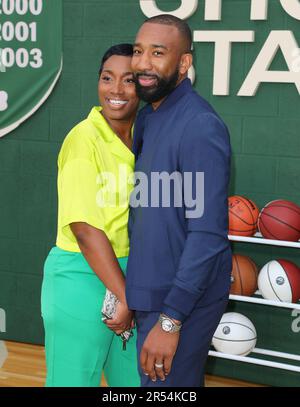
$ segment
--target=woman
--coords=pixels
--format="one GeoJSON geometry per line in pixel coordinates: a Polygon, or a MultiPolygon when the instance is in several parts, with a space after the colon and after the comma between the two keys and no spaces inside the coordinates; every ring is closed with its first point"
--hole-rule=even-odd
{"type": "Polygon", "coordinates": [[[118,297],[119,301],[114,319],[114,331],[120,333],[133,327],[133,315],[127,306],[125,295],[125,272],[129,247],[127,231],[128,213],[128,198],[132,185],[130,180],[134,167],[134,156],[131,151],[132,137],[132,129],[139,101],[136,95],[131,66],[132,46],[128,44],[120,44],[112,47],[105,53],[100,70],[98,90],[101,107],[94,107],[88,117],[72,129],[65,139],[58,158],[58,229],[56,245],[50,252],[45,262],[42,292],[42,315],[44,320],[47,373],[46,386],[99,386],[103,369],[109,386],[139,386],[140,382],[137,369],[135,335],[128,341],[126,351],[123,350],[121,339],[103,323],[101,311],[106,288],[118,297]],[[119,182],[125,176],[125,183],[119,182]]]}

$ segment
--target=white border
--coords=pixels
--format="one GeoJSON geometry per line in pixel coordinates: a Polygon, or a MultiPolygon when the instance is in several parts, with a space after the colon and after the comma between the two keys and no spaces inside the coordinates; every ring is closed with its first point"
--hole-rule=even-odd
{"type": "Polygon", "coordinates": [[[61,57],[61,63],[59,71],[50,87],[49,88],[44,95],[37,104],[33,108],[33,109],[24,116],[21,118],[16,122],[10,125],[5,128],[0,129],[0,138],[9,133],[15,129],[37,111],[41,106],[48,98],[52,92],[62,72],[63,64],[63,57],[61,57]]]}

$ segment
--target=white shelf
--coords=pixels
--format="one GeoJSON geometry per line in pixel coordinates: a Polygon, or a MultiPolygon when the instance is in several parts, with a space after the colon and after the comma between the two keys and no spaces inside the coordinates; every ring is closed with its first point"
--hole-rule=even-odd
{"type": "MultiPolygon", "coordinates": [[[[227,354],[211,350],[209,352],[209,356],[237,361],[252,364],[281,369],[300,373],[300,366],[284,363],[280,363],[264,359],[259,359],[253,357],[227,354]]],[[[296,248],[300,249],[300,241],[296,242],[267,239],[263,238],[260,233],[256,233],[253,237],[249,237],[229,235],[228,237],[230,241],[242,242],[268,245],[285,247],[296,248]]],[[[264,299],[263,298],[251,297],[230,294],[229,299],[232,300],[253,303],[291,309],[300,309],[300,303],[289,303],[264,299]]],[[[300,355],[286,353],[284,352],[276,352],[271,350],[265,349],[254,348],[252,353],[292,360],[296,362],[300,362],[300,355]]]]}
{"type": "Polygon", "coordinates": [[[282,308],[299,309],[300,311],[300,303],[290,303],[278,301],[269,300],[261,298],[244,296],[230,294],[229,299],[244,302],[255,303],[265,305],[274,306],[282,308]]]}
{"type": "MultiPolygon", "coordinates": [[[[289,364],[276,362],[268,360],[255,358],[247,356],[233,355],[210,350],[209,352],[209,356],[232,360],[242,362],[264,366],[281,369],[295,372],[300,373],[300,366],[289,364]]],[[[283,352],[277,352],[273,352],[269,350],[265,350],[256,348],[254,348],[252,352],[255,353],[265,354],[280,357],[297,361],[299,360],[299,355],[285,354],[289,356],[287,358],[283,352]],[[274,355],[271,354],[274,353],[274,355]]]]}
{"type": "MultiPolygon", "coordinates": [[[[233,241],[253,243],[263,244],[287,247],[298,248],[300,249],[300,242],[295,242],[276,240],[268,239],[264,239],[260,233],[256,233],[254,237],[249,237],[229,235],[229,240],[233,241]]],[[[264,305],[277,306],[277,307],[295,309],[300,309],[300,303],[289,303],[278,301],[269,300],[261,298],[251,297],[236,295],[231,294],[229,298],[233,300],[245,302],[256,303],[264,305]]]]}
{"type": "Polygon", "coordinates": [[[262,237],[260,233],[256,233],[253,237],[238,236],[230,235],[228,237],[230,241],[244,242],[251,243],[255,243],[269,245],[287,247],[295,248],[299,248],[300,250],[300,241],[296,242],[286,241],[280,240],[266,239],[262,237]]]}

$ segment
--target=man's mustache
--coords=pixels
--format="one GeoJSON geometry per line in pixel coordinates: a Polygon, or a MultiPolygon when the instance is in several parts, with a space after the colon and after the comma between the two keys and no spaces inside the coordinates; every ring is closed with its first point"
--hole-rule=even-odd
{"type": "Polygon", "coordinates": [[[137,79],[142,76],[143,77],[148,77],[148,78],[160,80],[160,77],[158,75],[150,73],[144,72],[138,72],[134,74],[134,77],[137,79]]]}

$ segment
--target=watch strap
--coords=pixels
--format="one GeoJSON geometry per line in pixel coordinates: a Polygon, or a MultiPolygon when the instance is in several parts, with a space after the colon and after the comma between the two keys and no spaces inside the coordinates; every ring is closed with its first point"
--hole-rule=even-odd
{"type": "Polygon", "coordinates": [[[172,333],[179,332],[182,326],[182,324],[179,324],[175,323],[173,319],[164,314],[160,314],[159,318],[159,322],[162,329],[166,332],[172,333]],[[164,321],[168,321],[171,325],[171,329],[167,331],[163,328],[163,325],[164,321]]]}

